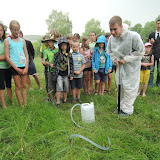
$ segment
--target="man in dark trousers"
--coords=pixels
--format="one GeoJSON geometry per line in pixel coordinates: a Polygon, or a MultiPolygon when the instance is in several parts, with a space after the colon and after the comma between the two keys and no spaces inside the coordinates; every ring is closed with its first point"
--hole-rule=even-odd
{"type": "Polygon", "coordinates": [[[159,18],[156,22],[156,31],[151,33],[149,36],[149,42],[153,44],[152,51],[153,56],[154,54],[154,64],[152,67],[151,65],[150,76],[148,84],[148,88],[149,87],[153,86],[154,73],[155,61],[157,64],[157,77],[156,84],[159,88],[160,86],[160,63],[159,65],[160,61],[159,62],[160,58],[160,20],[159,18]]]}

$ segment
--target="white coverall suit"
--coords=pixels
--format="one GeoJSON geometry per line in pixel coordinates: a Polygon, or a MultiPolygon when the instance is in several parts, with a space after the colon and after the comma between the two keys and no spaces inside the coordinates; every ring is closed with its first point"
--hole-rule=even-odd
{"type": "Polygon", "coordinates": [[[107,45],[107,55],[108,53],[113,61],[116,59],[119,61],[120,59],[124,59],[126,63],[124,64],[119,64],[119,67],[116,72],[115,78],[117,86],[118,86],[119,82],[119,68],[120,70],[120,82],[121,86],[120,101],[120,108],[124,113],[131,114],[133,113],[134,109],[133,105],[136,98],[139,87],[140,79],[140,75],[141,59],[145,52],[144,44],[143,43],[141,38],[139,34],[135,32],[123,29],[123,31],[120,37],[116,37],[110,36],[109,41],[107,45]]]}

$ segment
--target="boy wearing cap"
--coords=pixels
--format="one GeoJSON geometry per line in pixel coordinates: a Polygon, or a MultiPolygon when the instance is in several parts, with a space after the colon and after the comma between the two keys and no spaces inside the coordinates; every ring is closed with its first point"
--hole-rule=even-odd
{"type": "Polygon", "coordinates": [[[53,96],[53,103],[55,103],[55,99],[56,87],[56,81],[53,81],[53,71],[54,55],[57,51],[58,53],[58,48],[55,47],[54,44],[56,41],[54,37],[54,35],[51,35],[51,34],[47,36],[46,37],[45,41],[47,42],[49,49],[44,50],[44,56],[45,62],[48,67],[48,74],[47,72],[48,78],[48,92],[49,96],[52,92],[53,96]]]}
{"type": "Polygon", "coordinates": [[[58,44],[59,48],[59,52],[55,53],[54,56],[53,74],[53,77],[56,82],[57,80],[56,87],[56,92],[57,90],[56,97],[56,106],[59,107],[60,107],[60,102],[61,92],[63,92],[63,103],[66,103],[67,99],[67,93],[69,89],[69,81],[68,79],[69,77],[71,81],[73,78],[73,61],[72,54],[70,52],[70,48],[69,43],[67,39],[63,37],[62,36],[59,40],[58,44]]]}
{"type": "Polygon", "coordinates": [[[142,83],[144,85],[143,88],[143,92],[142,96],[145,97],[146,95],[145,93],[147,89],[147,86],[150,75],[150,66],[153,66],[154,64],[154,57],[151,52],[152,46],[152,44],[148,42],[144,44],[145,48],[145,53],[143,57],[142,56],[141,65],[141,69],[140,80],[140,84],[137,96],[139,96],[141,92],[142,87],[142,83]]]}

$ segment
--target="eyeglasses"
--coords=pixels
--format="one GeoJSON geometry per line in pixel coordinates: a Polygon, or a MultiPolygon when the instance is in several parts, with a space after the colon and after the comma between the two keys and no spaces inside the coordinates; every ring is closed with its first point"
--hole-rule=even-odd
{"type": "Polygon", "coordinates": [[[15,31],[19,32],[21,30],[19,29],[12,29],[12,31],[17,32],[15,31]]]}

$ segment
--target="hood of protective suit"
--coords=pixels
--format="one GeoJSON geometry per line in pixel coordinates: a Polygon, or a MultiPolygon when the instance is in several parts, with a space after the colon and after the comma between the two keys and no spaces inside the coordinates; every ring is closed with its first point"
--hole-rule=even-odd
{"type": "Polygon", "coordinates": [[[98,43],[104,43],[105,45],[105,50],[107,46],[106,37],[103,35],[99,37],[96,43],[96,47],[99,47],[98,43]]]}
{"type": "Polygon", "coordinates": [[[67,39],[63,37],[61,37],[58,42],[59,50],[60,53],[62,53],[61,46],[62,43],[66,43],[67,45],[66,53],[69,53],[70,51],[70,47],[69,43],[67,39]]]}

